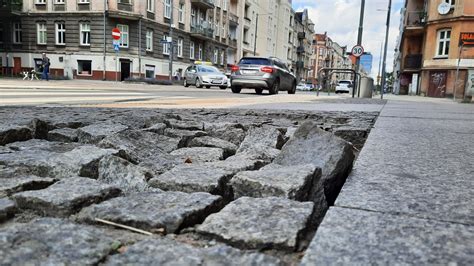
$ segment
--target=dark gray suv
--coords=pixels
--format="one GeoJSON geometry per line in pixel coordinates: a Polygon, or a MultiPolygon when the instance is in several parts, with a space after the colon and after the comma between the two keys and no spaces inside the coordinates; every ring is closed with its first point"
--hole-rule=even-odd
{"type": "Polygon", "coordinates": [[[268,90],[270,94],[277,94],[281,90],[286,91],[290,94],[294,94],[296,91],[297,82],[295,76],[291,73],[283,62],[277,58],[271,57],[272,58],[256,57],[243,57],[238,64],[232,67],[231,82],[231,88],[233,93],[240,93],[242,88],[254,88],[257,94],[262,94],[263,90],[268,90]]]}

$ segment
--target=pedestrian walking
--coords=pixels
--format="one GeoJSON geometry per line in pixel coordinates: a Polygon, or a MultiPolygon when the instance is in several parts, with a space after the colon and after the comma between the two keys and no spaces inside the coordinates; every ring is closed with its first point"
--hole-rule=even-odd
{"type": "Polygon", "coordinates": [[[45,80],[49,81],[49,74],[50,64],[50,60],[46,55],[44,52],[42,55],[42,69],[43,67],[42,76],[42,80],[47,79],[45,80]]]}

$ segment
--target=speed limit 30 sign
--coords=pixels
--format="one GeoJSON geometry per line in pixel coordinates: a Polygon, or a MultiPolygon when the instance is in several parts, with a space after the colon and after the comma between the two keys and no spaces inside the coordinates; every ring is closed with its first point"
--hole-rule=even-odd
{"type": "Polygon", "coordinates": [[[361,45],[357,45],[352,48],[351,53],[353,56],[358,57],[362,56],[364,53],[364,49],[361,45]]]}

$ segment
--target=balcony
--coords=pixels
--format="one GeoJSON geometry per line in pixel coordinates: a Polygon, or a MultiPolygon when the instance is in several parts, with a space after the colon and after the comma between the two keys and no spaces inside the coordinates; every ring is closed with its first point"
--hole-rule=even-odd
{"type": "Polygon", "coordinates": [[[306,36],[305,32],[298,32],[297,36],[299,40],[300,39],[301,41],[301,39],[305,39],[306,37],[306,36]]]}
{"type": "Polygon", "coordinates": [[[8,16],[8,15],[17,13],[18,15],[22,10],[22,5],[23,7],[22,0],[0,0],[0,13],[8,16]]]}
{"type": "Polygon", "coordinates": [[[404,68],[407,69],[420,69],[422,66],[422,58],[423,58],[422,54],[411,54],[413,55],[409,55],[405,56],[404,64],[404,68]]]}
{"type": "Polygon", "coordinates": [[[297,53],[300,54],[304,53],[305,51],[305,47],[303,46],[298,46],[296,50],[297,53]]]}
{"type": "Polygon", "coordinates": [[[296,61],[296,66],[299,70],[300,69],[304,68],[304,61],[298,60],[300,61],[296,61]]]}
{"type": "Polygon", "coordinates": [[[205,40],[213,39],[214,35],[214,31],[212,27],[203,25],[192,25],[191,28],[191,36],[197,38],[205,40]]]}
{"type": "Polygon", "coordinates": [[[228,15],[229,25],[232,26],[238,26],[239,24],[239,20],[238,16],[231,12],[230,11],[228,15]]]}
{"type": "Polygon", "coordinates": [[[230,37],[229,35],[228,40],[228,44],[231,48],[235,48],[236,50],[237,46],[237,41],[236,37],[230,37]]]}
{"type": "Polygon", "coordinates": [[[213,9],[214,7],[214,0],[191,0],[191,3],[195,6],[199,8],[206,9],[213,9]]]}
{"type": "Polygon", "coordinates": [[[405,17],[405,27],[408,29],[413,28],[411,29],[423,28],[425,25],[427,20],[427,16],[426,12],[422,11],[407,11],[405,17]]]}

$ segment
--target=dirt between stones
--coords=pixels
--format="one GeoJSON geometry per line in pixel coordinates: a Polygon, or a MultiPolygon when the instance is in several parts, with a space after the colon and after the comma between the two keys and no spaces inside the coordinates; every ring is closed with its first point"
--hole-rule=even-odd
{"type": "Polygon", "coordinates": [[[327,112],[244,110],[159,110],[60,108],[25,108],[0,108],[0,264],[18,263],[23,264],[88,264],[165,263],[232,265],[294,265],[300,261],[328,207],[332,205],[352,168],[352,164],[376,120],[378,113],[358,112],[327,112]],[[98,219],[152,233],[145,235],[105,224],[98,219]]]}

